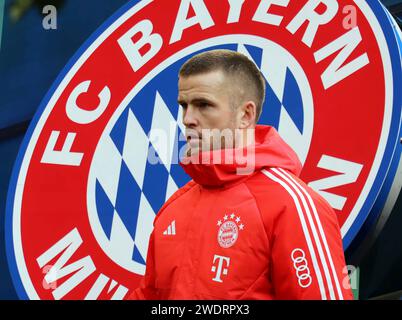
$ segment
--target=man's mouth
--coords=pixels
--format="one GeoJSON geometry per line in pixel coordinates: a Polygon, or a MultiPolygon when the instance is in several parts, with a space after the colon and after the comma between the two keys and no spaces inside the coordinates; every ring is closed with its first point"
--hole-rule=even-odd
{"type": "Polygon", "coordinates": [[[187,137],[187,142],[190,147],[199,147],[200,141],[200,140],[202,140],[197,137],[187,137]]]}
{"type": "Polygon", "coordinates": [[[188,132],[190,133],[186,133],[186,139],[188,143],[198,143],[201,139],[201,135],[200,135],[195,132],[188,132]]]}

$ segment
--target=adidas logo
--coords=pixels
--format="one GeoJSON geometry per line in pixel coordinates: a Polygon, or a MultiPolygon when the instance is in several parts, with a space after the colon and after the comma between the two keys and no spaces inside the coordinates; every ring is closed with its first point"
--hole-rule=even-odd
{"type": "Polygon", "coordinates": [[[175,221],[176,220],[173,220],[166,230],[163,233],[163,235],[174,235],[176,234],[175,221]]]}

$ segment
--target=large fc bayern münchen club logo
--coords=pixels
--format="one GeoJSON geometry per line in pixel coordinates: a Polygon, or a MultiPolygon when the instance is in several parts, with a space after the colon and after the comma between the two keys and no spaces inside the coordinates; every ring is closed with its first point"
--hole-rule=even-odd
{"type": "MultiPolygon", "coordinates": [[[[179,68],[189,57],[200,52],[218,48],[234,50],[245,54],[258,66],[266,80],[266,98],[260,123],[272,125],[297,153],[303,164],[301,178],[324,197],[337,212],[345,249],[349,246],[367,218],[387,175],[398,139],[401,115],[401,61],[396,34],[386,13],[378,1],[347,0],[306,1],[284,1],[275,5],[264,0],[238,1],[188,0],[160,1],[143,0],[129,2],[93,34],[67,65],[45,97],[27,133],[14,169],[7,205],[7,252],[14,283],[21,298],[40,299],[122,299],[137,286],[145,271],[149,235],[152,231],[154,218],[165,201],[190,179],[178,164],[184,144],[181,106],[177,104],[177,78],[179,68]],[[345,23],[345,7],[355,9],[356,23],[345,23]]],[[[237,228],[228,229],[232,238],[222,238],[223,243],[230,245],[237,228]]]]}

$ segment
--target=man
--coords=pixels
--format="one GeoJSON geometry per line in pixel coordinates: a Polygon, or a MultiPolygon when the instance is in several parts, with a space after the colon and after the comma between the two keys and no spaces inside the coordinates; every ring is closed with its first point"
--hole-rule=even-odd
{"type": "Polygon", "coordinates": [[[178,101],[183,109],[183,122],[186,128],[188,152],[180,165],[193,180],[179,190],[164,204],[154,221],[154,229],[150,237],[145,276],[140,285],[131,295],[131,299],[352,299],[351,290],[345,287],[346,278],[343,248],[336,215],[327,202],[298,178],[302,166],[293,150],[281,139],[274,128],[256,124],[261,113],[265,95],[265,81],[257,67],[245,55],[226,50],[215,50],[195,55],[183,65],[179,74],[179,92],[178,101]]]}

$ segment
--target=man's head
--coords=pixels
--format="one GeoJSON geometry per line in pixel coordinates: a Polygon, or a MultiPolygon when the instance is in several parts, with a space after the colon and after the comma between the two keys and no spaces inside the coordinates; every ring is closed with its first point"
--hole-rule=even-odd
{"type": "Polygon", "coordinates": [[[183,64],[179,73],[179,93],[178,102],[183,108],[183,122],[186,127],[186,136],[193,154],[195,149],[201,146],[203,150],[237,147],[235,133],[254,128],[261,112],[265,96],[265,80],[255,64],[244,55],[237,52],[226,50],[214,50],[197,54],[183,64]],[[234,140],[229,141],[228,134],[231,133],[234,140]],[[213,130],[208,135],[208,129],[213,130]]]}

